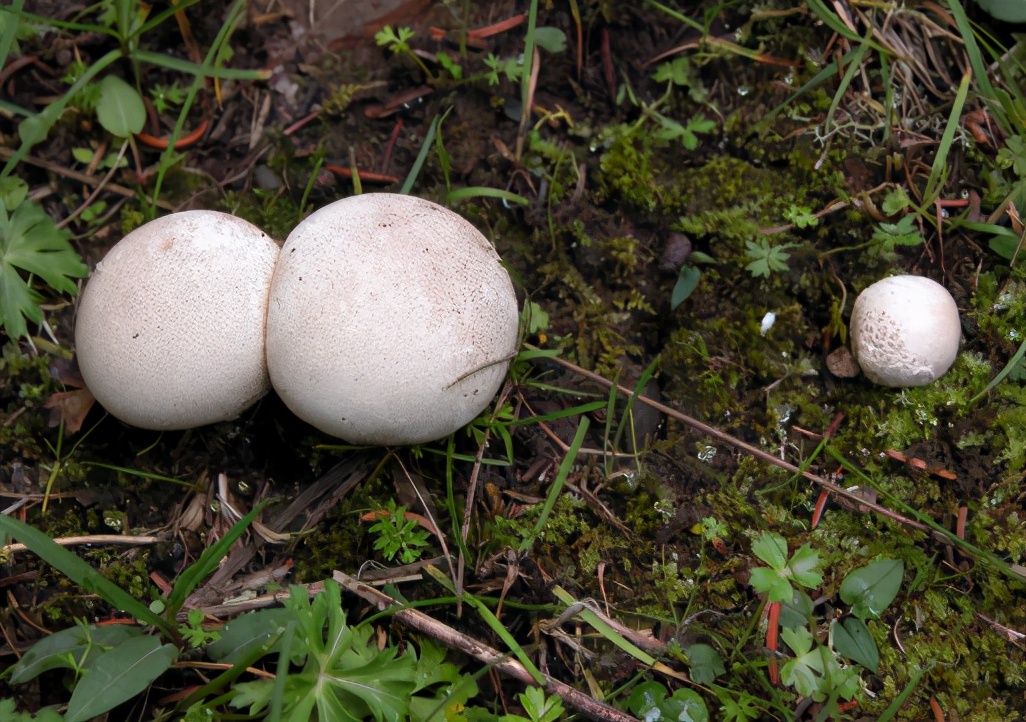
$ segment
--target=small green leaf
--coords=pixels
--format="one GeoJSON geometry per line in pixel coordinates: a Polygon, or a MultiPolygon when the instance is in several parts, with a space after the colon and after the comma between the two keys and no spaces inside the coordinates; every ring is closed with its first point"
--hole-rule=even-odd
{"type": "Polygon", "coordinates": [[[92,160],[94,156],[94,152],[92,149],[84,147],[76,147],[72,149],[72,155],[77,162],[84,164],[89,164],[92,160]]]}
{"type": "Polygon", "coordinates": [[[96,110],[98,120],[103,128],[116,137],[124,138],[142,131],[146,117],[145,107],[139,94],[133,87],[117,76],[107,75],[99,84],[100,94],[96,110]]]}
{"type": "Polygon", "coordinates": [[[788,563],[791,575],[794,581],[802,586],[809,588],[819,587],[823,580],[822,576],[817,570],[820,564],[819,553],[812,549],[810,545],[806,543],[796,551],[788,563]]]}
{"type": "Polygon", "coordinates": [[[763,532],[752,542],[752,552],[761,560],[775,570],[783,570],[787,565],[787,542],[781,535],[770,532],[763,532]]]}
{"type": "Polygon", "coordinates": [[[681,266],[677,280],[671,295],[671,310],[674,310],[682,304],[693,292],[696,288],[701,278],[701,271],[697,268],[687,264],[681,266]]]}
{"type": "Polygon", "coordinates": [[[692,680],[699,684],[710,684],[720,675],[725,674],[726,670],[722,660],[716,649],[707,644],[698,643],[689,646],[684,650],[690,664],[689,670],[692,680]]]}
{"type": "Polygon", "coordinates": [[[891,604],[900,589],[903,578],[904,566],[902,560],[883,559],[873,562],[848,574],[842,583],[839,592],[842,600],[851,606],[852,613],[861,619],[876,618],[891,604]]]}
{"type": "Polygon", "coordinates": [[[537,46],[551,53],[559,53],[565,50],[567,45],[566,37],[564,32],[558,28],[547,26],[535,27],[534,41],[537,46]]]}
{"type": "Polygon", "coordinates": [[[686,722],[708,722],[709,718],[708,710],[702,697],[695,690],[684,688],[678,688],[671,697],[658,706],[662,714],[660,719],[669,721],[686,722]]]}
{"type": "Polygon", "coordinates": [[[814,606],[810,596],[801,590],[794,589],[791,599],[782,602],[780,612],[779,623],[781,627],[807,627],[812,617],[814,606]]]}
{"type": "Polygon", "coordinates": [[[110,710],[140,693],[170,667],[177,657],[177,649],[169,644],[162,645],[157,637],[141,636],[129,640],[99,656],[94,665],[77,684],[69,702],[65,722],[83,722],[110,710]]]}
{"type": "Polygon", "coordinates": [[[782,576],[783,572],[765,567],[757,567],[751,570],[750,584],[758,592],[767,594],[768,602],[782,602],[792,597],[793,589],[788,578],[782,576]]]}
{"type": "Polygon", "coordinates": [[[668,693],[666,687],[655,681],[646,681],[635,686],[627,702],[627,709],[638,718],[648,718],[650,712],[659,707],[660,703],[666,699],[668,693]]]}
{"type": "Polygon", "coordinates": [[[911,203],[909,198],[902,187],[898,187],[891,190],[886,194],[881,206],[883,213],[888,216],[894,216],[910,207],[911,203]]]}
{"type": "Polygon", "coordinates": [[[879,652],[876,644],[864,622],[856,617],[847,617],[843,622],[833,621],[831,625],[831,631],[834,649],[837,653],[875,673],[877,672],[879,661],[879,652]]]}
{"type": "Polygon", "coordinates": [[[22,204],[26,197],[29,189],[28,185],[23,179],[12,176],[4,178],[0,178],[0,202],[8,209],[15,209],[22,204]]]}

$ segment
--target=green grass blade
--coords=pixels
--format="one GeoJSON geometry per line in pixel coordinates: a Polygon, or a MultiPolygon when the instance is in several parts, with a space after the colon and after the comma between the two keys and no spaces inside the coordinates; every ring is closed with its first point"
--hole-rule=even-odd
{"type": "Polygon", "coordinates": [[[170,70],[198,78],[246,80],[250,81],[265,80],[270,77],[270,71],[262,70],[230,68],[211,66],[206,63],[200,64],[160,53],[142,50],[134,51],[132,57],[140,62],[147,63],[170,70]]]}
{"type": "Polygon", "coordinates": [[[959,86],[946,127],[941,139],[927,183],[923,198],[923,207],[925,208],[933,204],[938,197],[943,184],[942,178],[946,178],[947,174],[946,162],[956,133],[959,127],[962,111],[965,104],[972,76],[972,70],[966,69],[959,86]]]}
{"type": "Polygon", "coordinates": [[[841,102],[855,75],[860,70],[863,59],[870,47],[870,38],[874,28],[870,27],[858,48],[854,52],[853,56],[849,62],[838,88],[829,107],[824,125],[824,135],[829,135],[834,115],[841,102]]]}
{"type": "MultiPolygon", "coordinates": [[[[581,619],[588,624],[615,646],[642,663],[650,667],[655,666],[657,662],[655,658],[629,641],[607,624],[602,618],[586,607],[582,607],[578,613],[581,619]]],[[[568,608],[579,602],[564,589],[557,585],[552,590],[553,595],[568,608]]]]}
{"type": "Polygon", "coordinates": [[[442,116],[436,115],[429,126],[424,136],[424,140],[413,165],[399,192],[401,194],[406,195],[410,194],[434,142],[435,136],[435,131],[442,116]]]}
{"type": "Polygon", "coordinates": [[[206,548],[197,561],[188,567],[178,576],[171,592],[166,599],[167,617],[174,618],[188,597],[203,579],[217,568],[224,557],[226,557],[231,547],[269,503],[272,499],[266,499],[260,503],[240,520],[220,539],[214,544],[206,548]]]}
{"type": "Polygon", "coordinates": [[[516,193],[506,190],[487,187],[462,187],[448,193],[446,198],[448,203],[453,203],[475,197],[496,198],[521,205],[529,205],[528,199],[516,193]]]}
{"type": "Polygon", "coordinates": [[[177,633],[173,626],[150,610],[148,606],[133,597],[103,575],[84,560],[56,543],[42,531],[6,515],[0,514],[0,530],[25,544],[27,548],[86,591],[97,595],[113,607],[129,614],[141,623],[156,626],[167,638],[176,639],[177,633]]]}
{"type": "MultiPolygon", "coordinates": [[[[525,651],[510,633],[506,627],[484,603],[471,594],[465,593],[462,597],[462,601],[474,608],[493,633],[497,635],[522,665],[532,676],[539,686],[544,687],[549,682],[533,663],[525,651]]],[[[451,592],[455,592],[451,582],[441,570],[428,564],[424,569],[433,579],[451,592]]]]}
{"type": "Polygon", "coordinates": [[[1026,354],[1026,340],[1020,346],[1015,355],[1011,358],[1000,372],[995,377],[983,390],[968,401],[969,406],[973,405],[1001,383],[1009,374],[1022,360],[1026,354]]]}
{"type": "Polygon", "coordinates": [[[579,451],[582,446],[590,424],[588,417],[582,416],[575,436],[560,466],[557,474],[550,488],[541,512],[530,535],[521,541],[518,553],[523,554],[529,551],[535,540],[542,531],[557,501],[579,451]]]}

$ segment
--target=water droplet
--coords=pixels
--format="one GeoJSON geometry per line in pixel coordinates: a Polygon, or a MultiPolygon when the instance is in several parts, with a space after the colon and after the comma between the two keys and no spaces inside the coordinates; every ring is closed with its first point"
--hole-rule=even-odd
{"type": "Polygon", "coordinates": [[[742,85],[737,87],[737,93],[741,96],[745,96],[749,94],[750,88],[746,85],[742,85]]]}

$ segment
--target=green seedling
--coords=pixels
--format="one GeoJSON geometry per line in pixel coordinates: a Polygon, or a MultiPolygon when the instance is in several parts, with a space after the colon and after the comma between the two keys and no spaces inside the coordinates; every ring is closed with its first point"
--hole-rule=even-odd
{"type": "Polygon", "coordinates": [[[787,251],[798,246],[797,244],[787,243],[772,247],[765,238],[761,237],[756,241],[749,240],[745,242],[746,247],[745,256],[752,260],[744,267],[752,276],[768,278],[775,272],[784,272],[789,270],[789,266],[786,261],[791,256],[787,251]]]}
{"type": "Polygon", "coordinates": [[[542,688],[536,687],[528,687],[526,691],[518,696],[526,715],[508,714],[499,717],[499,722],[554,722],[562,717],[565,713],[561,699],[555,695],[547,696],[542,688]]]}
{"type": "Polygon", "coordinates": [[[394,500],[390,499],[386,511],[368,531],[377,535],[374,545],[374,549],[381,552],[389,562],[398,558],[402,564],[410,564],[419,559],[428,543],[430,535],[426,530],[419,528],[415,520],[407,517],[405,507],[396,505],[394,500]]]}
{"type": "Polygon", "coordinates": [[[808,543],[799,548],[789,560],[787,556],[787,541],[777,533],[763,532],[752,542],[752,551],[758,558],[767,563],[769,567],[757,567],[752,570],[750,583],[756,591],[766,594],[769,602],[782,602],[790,600],[793,595],[793,585],[809,588],[815,588],[822,584],[823,578],[817,569],[820,565],[819,555],[808,543]]]}

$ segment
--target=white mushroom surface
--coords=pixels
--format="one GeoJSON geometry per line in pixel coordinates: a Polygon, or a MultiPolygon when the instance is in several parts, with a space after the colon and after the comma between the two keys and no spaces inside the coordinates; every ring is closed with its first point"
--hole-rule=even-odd
{"type": "Polygon", "coordinates": [[[469,222],[455,213],[427,200],[396,194],[369,194],[342,199],[316,211],[296,227],[285,242],[273,279],[268,311],[267,340],[268,367],[274,388],[294,414],[327,433],[355,444],[392,445],[415,444],[443,438],[471,421],[488,405],[505,377],[509,361],[518,348],[518,306],[512,283],[491,243],[469,222]]]}
{"type": "Polygon", "coordinates": [[[164,216],[140,227],[116,244],[96,267],[81,297],[76,324],[76,352],[84,381],[95,397],[112,415],[133,426],[157,430],[185,429],[234,418],[270,390],[264,350],[264,329],[268,292],[279,250],[277,244],[256,226],[228,214],[214,211],[187,211],[164,216]]]}
{"type": "Polygon", "coordinates": [[[850,323],[852,350],[865,375],[873,382],[890,387],[909,387],[926,385],[946,373],[957,357],[961,333],[958,309],[951,295],[943,286],[928,278],[908,274],[883,279],[867,287],[856,299],[850,323]]]}

